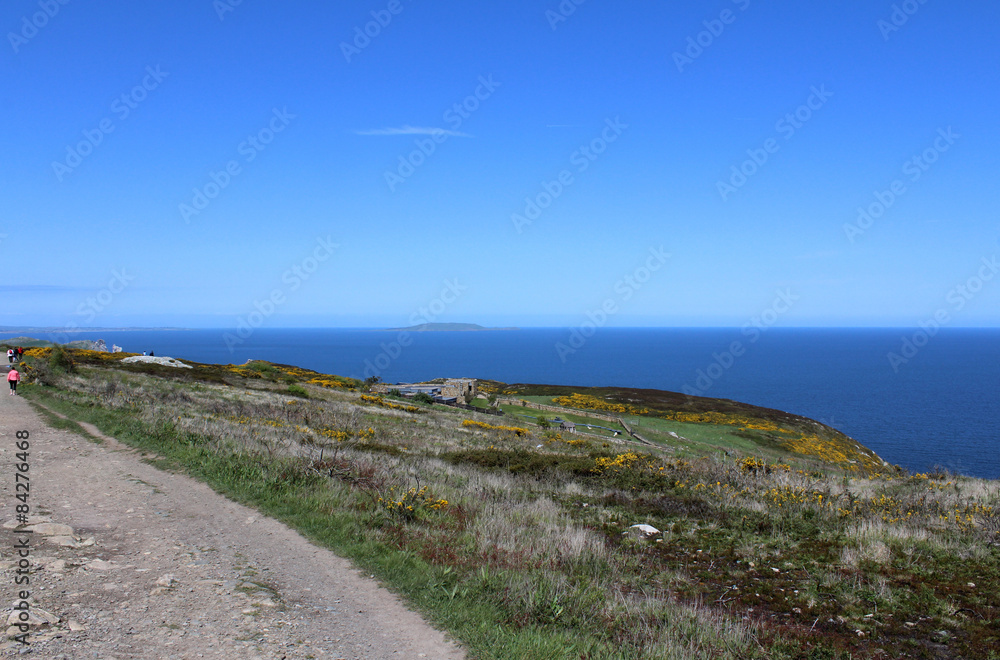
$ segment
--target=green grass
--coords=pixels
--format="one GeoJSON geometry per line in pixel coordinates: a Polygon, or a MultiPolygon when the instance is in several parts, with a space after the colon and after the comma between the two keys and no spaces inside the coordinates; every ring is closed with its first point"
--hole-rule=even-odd
{"type": "MultiPolygon", "coordinates": [[[[673,448],[679,457],[705,456],[717,452],[761,455],[771,461],[787,458],[787,453],[759,436],[755,440],[747,433],[742,434],[732,426],[724,425],[687,423],[653,417],[623,414],[619,416],[632,426],[633,430],[648,440],[673,448]],[[670,435],[671,432],[679,436],[682,440],[670,435]]],[[[543,414],[548,417],[557,416],[580,425],[588,424],[617,429],[624,435],[624,430],[613,422],[570,412],[558,413],[507,404],[503,407],[507,413],[518,416],[525,415],[533,419],[543,414]]],[[[531,402],[558,406],[553,400],[555,396],[540,396],[518,395],[518,397],[531,402]]],[[[614,438],[613,433],[596,428],[587,432],[614,438]]]]}
{"type": "Polygon", "coordinates": [[[97,444],[102,444],[103,440],[93,435],[82,427],[77,421],[64,417],[60,417],[47,408],[39,404],[36,397],[32,397],[29,402],[38,414],[50,428],[67,430],[82,436],[97,444]]]}

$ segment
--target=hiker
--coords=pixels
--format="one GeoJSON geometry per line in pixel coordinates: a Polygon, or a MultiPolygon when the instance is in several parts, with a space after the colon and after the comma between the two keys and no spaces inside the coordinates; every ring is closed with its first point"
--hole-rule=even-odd
{"type": "Polygon", "coordinates": [[[9,363],[13,363],[14,359],[15,352],[12,348],[8,348],[7,355],[9,363]]]}
{"type": "Polygon", "coordinates": [[[20,375],[16,368],[12,367],[9,372],[7,377],[10,387],[10,395],[16,395],[16,386],[20,379],[20,375]]]}
{"type": "Polygon", "coordinates": [[[150,350],[149,352],[149,356],[155,356],[155,352],[154,354],[153,350],[150,350]]]}
{"type": "Polygon", "coordinates": [[[17,353],[17,361],[20,363],[23,359],[24,350],[23,347],[17,347],[16,351],[17,353]]]}

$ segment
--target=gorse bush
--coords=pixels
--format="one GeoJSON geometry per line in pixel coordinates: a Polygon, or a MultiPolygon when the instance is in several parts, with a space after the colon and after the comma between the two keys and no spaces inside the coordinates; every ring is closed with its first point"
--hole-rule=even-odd
{"type": "Polygon", "coordinates": [[[468,428],[474,428],[491,431],[497,431],[503,433],[510,433],[517,437],[521,437],[528,436],[530,433],[528,429],[521,427],[515,427],[504,425],[496,425],[474,420],[464,420],[461,426],[468,428]]]}
{"type": "Polygon", "coordinates": [[[48,365],[54,370],[60,372],[73,373],[77,369],[74,361],[68,352],[61,346],[57,345],[51,351],[48,357],[48,365]]]}
{"type": "Polygon", "coordinates": [[[448,501],[428,495],[428,487],[412,487],[399,493],[394,485],[384,497],[379,497],[377,502],[386,513],[403,520],[413,520],[431,511],[440,511],[448,506],[448,501]]]}
{"type": "Polygon", "coordinates": [[[421,403],[428,404],[432,404],[435,402],[432,396],[424,392],[419,392],[413,396],[413,400],[421,403]]]}

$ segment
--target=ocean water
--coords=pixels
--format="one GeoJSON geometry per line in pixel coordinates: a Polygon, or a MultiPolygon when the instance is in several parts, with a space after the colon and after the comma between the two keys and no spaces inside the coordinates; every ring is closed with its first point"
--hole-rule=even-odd
{"type": "Polygon", "coordinates": [[[681,391],[732,399],[807,416],[834,426],[879,453],[885,460],[921,472],[938,466],[973,476],[1000,479],[1000,329],[944,329],[931,338],[901,329],[771,329],[760,334],[738,329],[601,329],[587,338],[565,329],[546,328],[511,331],[410,333],[347,329],[258,329],[238,344],[228,347],[224,335],[229,330],[133,331],[86,333],[85,338],[102,338],[135,353],[153,349],[157,354],[211,363],[242,363],[249,359],[262,359],[358,378],[379,374],[386,382],[410,382],[440,377],[465,376],[517,382],[596,386],[609,385],[681,391]],[[887,356],[890,352],[900,356],[893,365],[887,356]]]}

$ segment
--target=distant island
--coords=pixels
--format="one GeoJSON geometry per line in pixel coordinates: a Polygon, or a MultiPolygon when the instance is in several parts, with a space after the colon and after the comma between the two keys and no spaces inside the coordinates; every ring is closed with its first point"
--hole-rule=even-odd
{"type": "Polygon", "coordinates": [[[431,332],[457,332],[480,331],[504,331],[516,330],[520,329],[515,327],[497,328],[489,328],[471,323],[425,323],[403,328],[390,328],[385,331],[431,332]]]}

